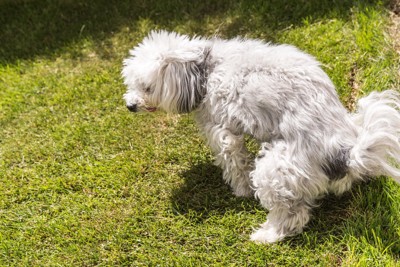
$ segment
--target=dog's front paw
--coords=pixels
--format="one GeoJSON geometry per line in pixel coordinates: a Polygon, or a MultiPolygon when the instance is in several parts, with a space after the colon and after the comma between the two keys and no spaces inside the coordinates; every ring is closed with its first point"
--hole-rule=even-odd
{"type": "Polygon", "coordinates": [[[240,197],[250,197],[254,196],[254,190],[248,186],[249,187],[243,187],[234,189],[233,193],[234,193],[235,196],[240,197]]]}
{"type": "Polygon", "coordinates": [[[283,240],[284,236],[285,237],[283,234],[279,234],[276,229],[272,227],[267,227],[269,228],[261,228],[256,231],[252,234],[250,238],[253,242],[261,244],[268,244],[277,242],[283,240]]]}

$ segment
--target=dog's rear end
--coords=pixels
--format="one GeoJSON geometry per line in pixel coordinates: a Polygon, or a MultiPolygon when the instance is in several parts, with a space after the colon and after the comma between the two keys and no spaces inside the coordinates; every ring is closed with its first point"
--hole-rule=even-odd
{"type": "MultiPolygon", "coordinates": [[[[349,189],[354,182],[361,181],[383,175],[391,176],[396,182],[400,183],[400,171],[396,166],[400,161],[400,146],[399,142],[400,130],[400,94],[392,89],[378,93],[374,92],[358,101],[358,109],[354,114],[350,114],[349,127],[356,130],[356,135],[353,139],[354,143],[343,148],[338,149],[322,168],[323,174],[315,166],[306,171],[292,158],[297,156],[290,147],[290,143],[283,140],[278,140],[264,146],[261,156],[256,161],[256,168],[251,174],[257,197],[263,206],[269,210],[268,219],[252,236],[252,240],[261,243],[272,243],[302,232],[303,228],[310,219],[310,212],[314,205],[316,200],[323,196],[326,192],[332,192],[336,194],[341,194],[349,189]]],[[[307,162],[307,158],[302,158],[302,163],[307,162]]]]}

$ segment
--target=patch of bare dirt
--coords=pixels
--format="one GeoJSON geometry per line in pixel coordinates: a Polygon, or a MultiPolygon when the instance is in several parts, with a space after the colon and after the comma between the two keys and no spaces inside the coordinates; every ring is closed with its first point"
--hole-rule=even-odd
{"type": "Polygon", "coordinates": [[[356,64],[354,64],[351,69],[349,81],[349,85],[352,89],[348,99],[346,102],[346,107],[349,111],[353,112],[356,108],[356,103],[359,96],[360,90],[360,86],[356,79],[356,76],[358,69],[356,64]]]}
{"type": "Polygon", "coordinates": [[[391,22],[392,22],[389,28],[389,33],[390,37],[394,40],[394,47],[398,54],[400,54],[400,0],[393,0],[390,6],[391,11],[390,12],[391,22]]]}

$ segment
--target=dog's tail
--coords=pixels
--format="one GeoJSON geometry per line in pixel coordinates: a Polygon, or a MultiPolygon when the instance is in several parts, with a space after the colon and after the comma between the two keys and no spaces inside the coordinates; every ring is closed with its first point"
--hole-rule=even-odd
{"type": "Polygon", "coordinates": [[[359,100],[357,111],[352,115],[352,119],[358,129],[358,135],[356,143],[350,151],[349,158],[349,165],[350,173],[358,178],[367,177],[374,177],[382,175],[386,175],[392,177],[396,182],[400,183],[400,169],[397,167],[400,162],[400,144],[399,140],[400,134],[400,94],[393,90],[388,90],[381,92],[374,92],[367,96],[359,100]]]}

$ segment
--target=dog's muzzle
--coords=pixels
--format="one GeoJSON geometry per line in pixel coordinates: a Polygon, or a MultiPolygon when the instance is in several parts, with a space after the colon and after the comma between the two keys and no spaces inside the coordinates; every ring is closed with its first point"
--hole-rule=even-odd
{"type": "Polygon", "coordinates": [[[137,112],[138,110],[137,104],[132,104],[125,106],[127,107],[129,111],[133,112],[137,112]]]}

